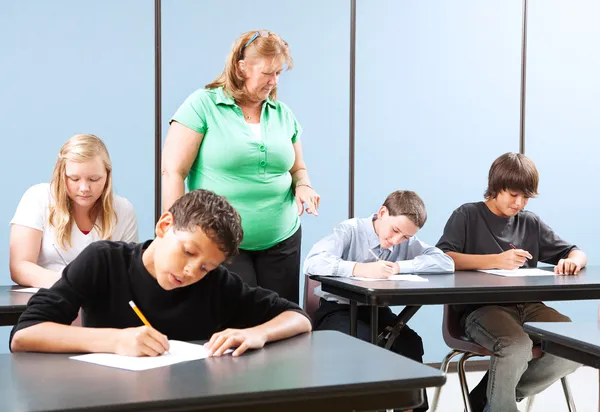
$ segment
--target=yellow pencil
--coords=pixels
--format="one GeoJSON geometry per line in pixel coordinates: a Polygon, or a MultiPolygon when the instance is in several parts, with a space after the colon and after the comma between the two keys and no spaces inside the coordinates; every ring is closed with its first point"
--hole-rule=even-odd
{"type": "Polygon", "coordinates": [[[145,317],[141,312],[134,302],[132,300],[128,302],[130,303],[129,304],[134,311],[140,319],[144,324],[145,325],[149,327],[153,327],[151,325],[145,317]]]}
{"type": "MultiPolygon", "coordinates": [[[[144,324],[145,326],[152,327],[148,320],[145,317],[134,302],[131,300],[130,299],[129,304],[134,311],[140,319],[144,324]]],[[[164,354],[171,354],[167,351],[165,351],[164,354]]]]}

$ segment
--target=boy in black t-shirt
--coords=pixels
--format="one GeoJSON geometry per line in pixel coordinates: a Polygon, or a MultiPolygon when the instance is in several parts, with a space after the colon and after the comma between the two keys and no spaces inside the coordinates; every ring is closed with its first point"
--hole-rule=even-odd
{"type": "Polygon", "coordinates": [[[206,345],[211,355],[218,356],[230,348],[237,348],[232,355],[237,356],[250,348],[262,348],[266,342],[282,339],[312,330],[310,321],[298,306],[267,290],[249,287],[220,264],[236,253],[243,236],[239,215],[224,198],[206,190],[195,190],[178,199],[160,218],[155,227],[156,239],[141,244],[101,241],[91,244],[64,270],[61,278],[49,289],[42,289],[32,297],[10,336],[11,351],[66,352],[100,352],[134,356],[157,356],[169,350],[168,339],[189,340],[209,340],[206,345]],[[134,302],[153,327],[144,326],[129,305],[129,300],[134,302]],[[81,307],[85,327],[70,326],[81,307]]]}
{"type": "MultiPolygon", "coordinates": [[[[536,268],[538,261],[555,265],[554,272],[558,275],[577,275],[587,262],[587,256],[575,246],[563,240],[534,213],[523,210],[530,198],[537,195],[539,176],[534,163],[523,154],[507,153],[495,160],[490,169],[488,179],[488,187],[484,195],[485,202],[467,203],[455,210],[449,219],[437,246],[454,260],[456,270],[506,269],[511,270],[521,267],[536,268]]],[[[570,361],[547,354],[536,359],[532,359],[532,349],[538,342],[523,331],[524,322],[552,322],[571,321],[567,317],[540,302],[533,303],[486,305],[469,305],[452,308],[463,312],[462,320],[467,336],[493,353],[488,374],[470,395],[473,411],[500,412],[518,412],[515,398],[520,399],[539,393],[557,380],[574,371],[579,366],[570,361]]]]}

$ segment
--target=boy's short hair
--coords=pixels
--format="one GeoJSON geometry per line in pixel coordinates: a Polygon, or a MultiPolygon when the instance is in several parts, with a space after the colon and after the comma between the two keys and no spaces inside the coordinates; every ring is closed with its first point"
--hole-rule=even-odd
{"type": "Polygon", "coordinates": [[[175,230],[194,231],[199,228],[213,241],[228,258],[238,254],[238,247],[242,240],[243,234],[240,215],[223,196],[219,196],[208,190],[199,189],[191,191],[175,201],[168,211],[173,214],[174,226],[175,230]]]}
{"type": "Polygon", "coordinates": [[[423,227],[427,219],[426,209],[423,201],[415,192],[411,191],[398,190],[389,194],[383,204],[388,209],[390,216],[405,216],[419,228],[423,227]]]}
{"type": "Polygon", "coordinates": [[[523,154],[508,152],[497,158],[490,167],[488,178],[488,186],[484,194],[485,200],[495,198],[500,192],[508,190],[513,190],[523,194],[526,198],[532,198],[538,195],[539,174],[533,161],[523,154]]]}

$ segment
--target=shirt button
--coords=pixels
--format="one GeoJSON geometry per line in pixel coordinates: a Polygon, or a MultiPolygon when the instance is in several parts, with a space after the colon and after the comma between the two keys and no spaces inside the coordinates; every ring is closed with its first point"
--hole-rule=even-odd
{"type": "Polygon", "coordinates": [[[262,144],[259,146],[259,150],[262,152],[266,151],[265,150],[265,146],[266,145],[262,144]]]}
{"type": "Polygon", "coordinates": [[[266,162],[265,160],[261,160],[260,162],[260,166],[264,166],[262,167],[266,166],[266,162]]]}

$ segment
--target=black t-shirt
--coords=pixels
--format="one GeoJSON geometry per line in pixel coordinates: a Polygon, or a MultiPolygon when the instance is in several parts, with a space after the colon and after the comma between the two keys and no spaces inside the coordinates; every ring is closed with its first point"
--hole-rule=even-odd
{"type": "MultiPolygon", "coordinates": [[[[447,222],[442,236],[436,246],[444,252],[453,252],[478,255],[491,254],[497,254],[511,249],[510,243],[517,248],[528,251],[534,257],[526,261],[524,267],[535,268],[539,262],[556,265],[560,259],[566,258],[572,250],[578,247],[563,240],[533,212],[523,210],[515,216],[507,218],[495,215],[484,202],[477,202],[464,204],[454,211],[447,222]]],[[[471,310],[479,306],[469,305],[468,309],[462,306],[462,310],[471,310]]]]}
{"type": "Polygon", "coordinates": [[[144,325],[129,305],[129,301],[133,300],[152,326],[170,339],[188,341],[209,339],[213,333],[228,328],[247,328],[261,324],[288,310],[296,311],[308,317],[297,305],[279,297],[276,293],[260,288],[252,288],[243,283],[239,277],[221,266],[210,272],[197,283],[170,291],[163,290],[142,263],[142,253],[152,241],[148,241],[143,244],[130,244],[122,242],[99,241],[91,244],[72,262],[64,269],[62,277],[49,289],[42,289],[31,298],[26,309],[11,332],[11,340],[16,331],[43,322],[54,322],[62,324],[70,324],[76,319],[79,309],[83,308],[83,324],[88,327],[103,328],[121,328],[136,327],[144,325]]]}

